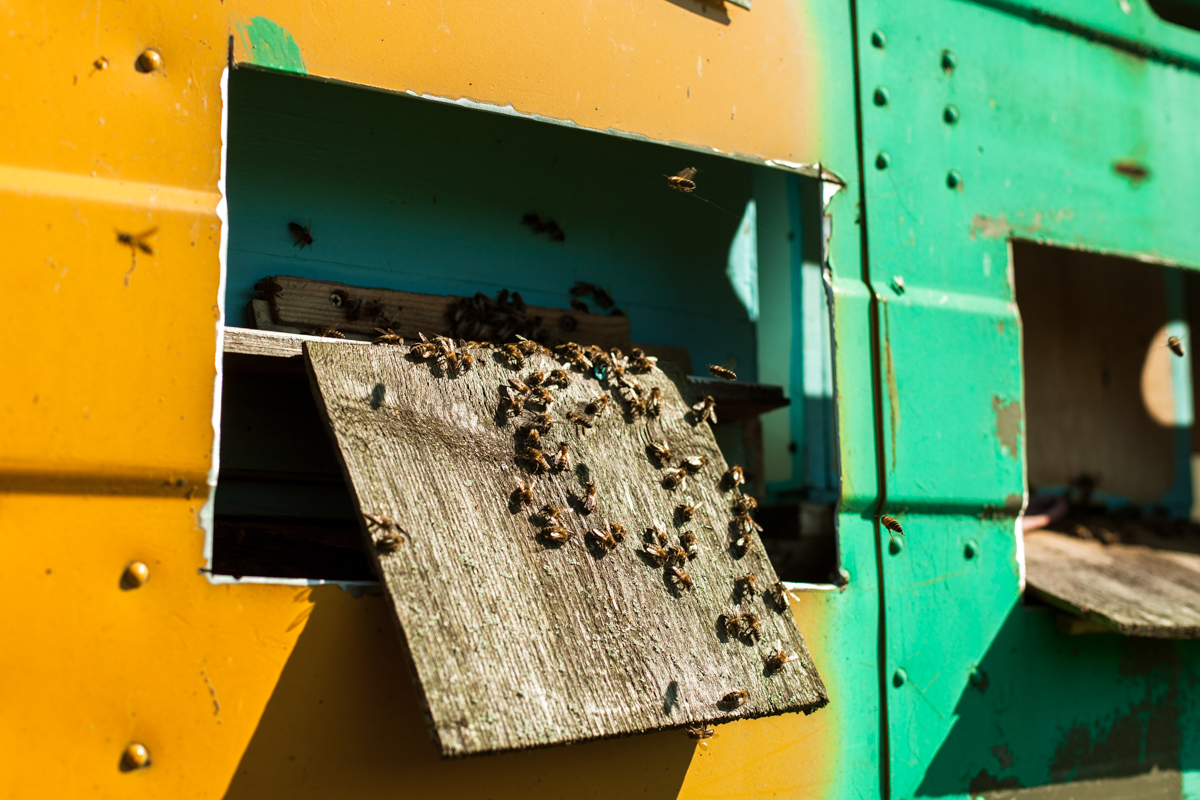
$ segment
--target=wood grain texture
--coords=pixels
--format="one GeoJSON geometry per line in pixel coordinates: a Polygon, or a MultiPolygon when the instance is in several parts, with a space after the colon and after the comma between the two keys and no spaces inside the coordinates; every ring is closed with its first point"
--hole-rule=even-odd
{"type": "Polygon", "coordinates": [[[1029,589],[1053,605],[1112,631],[1133,636],[1185,639],[1200,638],[1200,555],[1132,545],[1105,545],[1046,531],[1038,531],[1025,535],[1027,582],[1029,589]]]}
{"type": "MultiPolygon", "coordinates": [[[[407,339],[415,339],[420,332],[430,337],[449,333],[447,310],[459,297],[424,294],[377,288],[358,287],[341,283],[286,276],[264,278],[265,283],[274,283],[277,288],[268,294],[275,325],[297,328],[307,333],[328,325],[349,336],[376,337],[376,328],[389,328],[407,339]]],[[[627,317],[602,314],[579,313],[574,310],[527,306],[527,317],[541,317],[543,329],[549,334],[543,343],[550,344],[568,340],[604,348],[618,347],[628,351],[630,347],[630,325],[627,317]]]]}
{"type": "Polygon", "coordinates": [[[574,456],[574,471],[533,476],[515,454],[518,437],[512,422],[500,425],[498,388],[510,378],[561,366],[547,355],[533,355],[524,370],[511,370],[480,348],[474,369],[459,377],[444,376],[436,365],[407,358],[408,348],[307,340],[305,349],[318,396],[363,513],[383,515],[404,529],[406,544],[377,558],[441,752],[448,756],[527,748],[676,727],[821,708],[828,698],[790,612],[777,610],[762,593],[736,602],[735,578],[751,572],[764,588],[778,580],[758,540],[741,558],[731,549],[732,493],[721,488],[725,464],[707,424],[695,424],[674,382],[660,369],[637,379],[664,392],[662,417],[651,421],[627,417],[619,393],[575,371],[570,389],[555,389],[557,421],[602,392],[613,400],[585,436],[562,423],[542,443],[567,442],[574,456]],[[675,539],[680,529],[695,532],[702,550],[687,564],[695,589],[675,591],[662,569],[640,554],[644,529],[657,521],[675,539]],[[704,455],[710,463],[674,492],[662,487],[662,471],[646,454],[649,442],[666,439],[677,455],[704,455]],[[532,514],[546,502],[565,507],[564,526],[576,534],[563,546],[548,545],[540,536],[532,514]],[[761,641],[731,639],[721,630],[719,616],[736,608],[761,617],[761,641]],[[584,539],[586,530],[609,521],[622,523],[631,535],[607,554],[584,539]],[[598,486],[598,506],[587,518],[577,511],[582,479],[598,486]],[[533,508],[511,505],[518,477],[536,480],[533,508]],[[797,657],[777,672],[767,670],[765,659],[775,641],[797,657]],[[672,520],[677,503],[705,503],[692,522],[677,528],[672,520]],[[733,690],[749,691],[750,700],[735,710],[720,703],[733,690]]]}

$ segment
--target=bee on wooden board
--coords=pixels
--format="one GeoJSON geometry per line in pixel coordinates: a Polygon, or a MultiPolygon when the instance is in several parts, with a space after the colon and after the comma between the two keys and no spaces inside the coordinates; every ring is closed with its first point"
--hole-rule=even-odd
{"type": "Polygon", "coordinates": [[[720,619],[726,631],[727,635],[731,638],[736,638],[740,637],[742,626],[741,615],[737,612],[727,612],[722,614],[720,619]]]}
{"type": "MultiPolygon", "coordinates": [[[[536,341],[527,338],[516,333],[517,342],[516,347],[525,355],[530,355],[540,352],[547,352],[545,347],[536,341]]],[[[520,300],[520,293],[514,293],[514,302],[520,300]]]]}
{"type": "Polygon", "coordinates": [[[545,381],[545,372],[540,370],[530,373],[525,379],[525,384],[529,387],[538,387],[545,381]]]}
{"type": "Polygon", "coordinates": [[[585,435],[587,430],[593,427],[591,420],[585,416],[575,412],[568,412],[567,417],[567,421],[574,426],[576,432],[581,435],[585,435]]]}
{"type": "Polygon", "coordinates": [[[387,533],[379,537],[374,543],[377,550],[384,553],[390,553],[395,551],[404,545],[405,541],[403,537],[399,534],[393,533],[387,533]]]}
{"type": "Polygon", "coordinates": [[[739,557],[744,555],[752,546],[754,542],[752,534],[747,531],[741,531],[734,543],[734,548],[739,552],[739,557]]]}
{"type": "Polygon", "coordinates": [[[1179,337],[1173,336],[1168,336],[1166,342],[1167,347],[1178,357],[1182,357],[1185,355],[1185,351],[1183,343],[1179,337]]]}
{"type": "Polygon", "coordinates": [[[746,612],[742,618],[742,635],[746,638],[756,640],[761,637],[760,618],[754,613],[746,612]]]}
{"type": "Polygon", "coordinates": [[[528,426],[524,426],[521,430],[524,434],[525,438],[525,442],[528,447],[540,448],[541,443],[539,429],[528,426]]]}
{"type": "Polygon", "coordinates": [[[552,470],[556,472],[568,471],[572,471],[572,460],[569,449],[569,445],[565,442],[560,442],[558,450],[552,458],[551,461],[552,470]]]}
{"type": "Polygon", "coordinates": [[[632,391],[637,397],[641,397],[643,393],[643,386],[634,378],[623,373],[618,376],[618,383],[619,385],[632,391]]]}
{"type": "Polygon", "coordinates": [[[562,521],[561,516],[564,510],[563,508],[553,504],[547,503],[538,511],[538,516],[546,525],[556,522],[561,524],[562,521]]]}
{"type": "Polygon", "coordinates": [[[708,462],[707,458],[703,456],[696,456],[694,455],[681,458],[680,466],[690,474],[694,474],[706,466],[708,462]]]}
{"type": "Polygon", "coordinates": [[[688,530],[679,534],[681,544],[688,558],[696,558],[699,554],[699,548],[696,535],[688,530]]]}
{"type": "Polygon", "coordinates": [[[572,382],[572,378],[565,370],[559,369],[553,369],[550,373],[545,382],[546,385],[555,385],[564,389],[569,387],[572,382]]]}
{"type": "Polygon", "coordinates": [[[464,372],[468,371],[473,368],[475,361],[474,357],[468,353],[462,351],[459,355],[459,363],[458,365],[459,371],[464,372]]]}
{"type": "Polygon", "coordinates": [[[724,484],[730,488],[736,489],[745,483],[744,469],[739,465],[733,465],[727,471],[723,477],[724,484]]]}
{"type": "Polygon", "coordinates": [[[622,542],[628,535],[627,531],[621,523],[610,522],[606,524],[606,529],[617,542],[622,542]]]}
{"type": "Polygon", "coordinates": [[[536,472],[551,472],[550,466],[544,455],[538,448],[532,447],[527,447],[522,454],[522,458],[534,466],[536,472]]]}
{"type": "Polygon", "coordinates": [[[571,538],[572,534],[570,530],[557,526],[552,525],[540,529],[540,534],[545,538],[557,544],[564,544],[571,538]]]}
{"type": "Polygon", "coordinates": [[[712,739],[715,735],[715,731],[712,727],[704,726],[689,728],[685,729],[690,739],[704,741],[712,739]]]}
{"type": "Polygon", "coordinates": [[[662,482],[663,486],[669,490],[674,490],[682,488],[686,485],[687,471],[681,468],[677,469],[667,469],[663,471],[663,475],[662,482]]]}
{"type": "Polygon", "coordinates": [[[657,417],[661,415],[662,401],[662,391],[657,387],[652,387],[645,402],[646,408],[646,414],[651,417],[657,417]]]}
{"type": "Polygon", "coordinates": [[[735,516],[735,523],[739,532],[746,535],[756,531],[761,533],[763,529],[748,513],[742,513],[735,516]]]}
{"type": "Polygon", "coordinates": [[[667,177],[669,187],[678,191],[689,193],[695,190],[696,184],[694,177],[697,173],[698,169],[694,167],[688,167],[681,170],[674,175],[667,177]]]}
{"type": "MultiPolygon", "coordinates": [[[[524,402],[523,398],[506,395],[501,398],[506,416],[515,418],[523,413],[524,409],[524,402]]],[[[502,391],[508,388],[502,386],[502,391]]]]}
{"type": "Polygon", "coordinates": [[[594,293],[596,287],[592,284],[578,280],[569,290],[570,296],[579,297],[590,295],[594,293]]]}
{"type": "Polygon", "coordinates": [[[403,344],[403,337],[393,331],[389,328],[375,328],[375,331],[379,334],[374,341],[377,344],[399,345],[403,344]]]}
{"type": "Polygon", "coordinates": [[[615,304],[610,294],[604,289],[600,287],[594,287],[592,294],[593,298],[597,305],[604,309],[609,309],[615,304]]]}
{"type": "Polygon", "coordinates": [[[258,292],[263,299],[269,299],[279,294],[283,291],[282,285],[268,277],[259,280],[254,286],[255,291],[258,292]]]}
{"type": "Polygon", "coordinates": [[[772,647],[770,652],[765,658],[765,664],[768,671],[772,673],[777,672],[783,668],[787,663],[798,658],[797,654],[789,654],[784,650],[778,641],[772,647]]]}
{"type": "Polygon", "coordinates": [[[533,480],[526,482],[523,478],[519,477],[517,479],[518,488],[513,491],[511,498],[513,503],[518,506],[532,505],[533,500],[533,491],[535,487],[533,480]]]}
{"type": "Polygon", "coordinates": [[[519,369],[524,368],[525,364],[525,356],[515,344],[503,344],[500,349],[500,353],[509,367],[519,369]]]}
{"type": "Polygon", "coordinates": [[[517,393],[523,397],[528,397],[531,392],[530,386],[515,378],[510,378],[508,381],[509,386],[517,393]]]}
{"type": "Polygon", "coordinates": [[[436,344],[428,340],[423,333],[417,332],[420,342],[411,346],[409,353],[415,358],[422,360],[426,360],[435,356],[438,354],[438,348],[436,344]]]}
{"type": "Polygon", "coordinates": [[[363,516],[367,523],[369,528],[376,529],[382,529],[386,530],[398,526],[386,516],[377,514],[368,513],[364,513],[363,516]]]}
{"type": "Polygon", "coordinates": [[[632,418],[640,418],[646,416],[647,408],[645,401],[640,399],[635,399],[630,401],[629,400],[628,412],[632,418]]]}
{"type": "Polygon", "coordinates": [[[743,690],[735,690],[724,695],[721,701],[722,705],[729,707],[736,708],[741,706],[750,699],[749,693],[743,690]]]}
{"type": "Polygon", "coordinates": [[[549,413],[541,413],[533,416],[527,424],[525,428],[539,431],[543,435],[549,433],[551,427],[560,423],[554,420],[549,413]]]}
{"type": "Polygon", "coordinates": [[[786,588],[782,582],[777,582],[769,588],[768,593],[774,606],[780,610],[784,610],[788,608],[787,593],[786,588]]]}
{"type": "Polygon", "coordinates": [[[703,507],[703,502],[694,506],[686,504],[680,504],[675,507],[675,516],[682,524],[690,521],[694,517],[696,512],[703,507]]]}
{"type": "Polygon", "coordinates": [[[667,571],[669,579],[674,587],[679,590],[690,589],[694,589],[694,582],[690,575],[684,567],[680,566],[670,566],[667,571]]]}
{"type": "Polygon", "coordinates": [[[655,460],[662,466],[669,464],[672,459],[672,453],[666,440],[659,442],[653,442],[647,446],[647,450],[651,457],[655,460]]]}
{"type": "Polygon", "coordinates": [[[344,339],[345,335],[334,326],[323,326],[312,330],[310,334],[314,336],[332,338],[344,339]]]}
{"type": "Polygon", "coordinates": [[[881,525],[888,530],[890,534],[894,534],[903,536],[904,532],[903,528],[899,522],[893,517],[886,515],[881,515],[879,518],[881,525]]]}
{"type": "Polygon", "coordinates": [[[545,386],[540,386],[533,389],[527,401],[532,405],[540,406],[544,409],[549,410],[553,405],[555,401],[553,395],[545,386]]]}
{"type": "Polygon", "coordinates": [[[643,544],[642,550],[656,565],[661,566],[665,564],[669,559],[670,555],[666,548],[660,544],[653,542],[647,542],[643,544]]]}
{"type": "Polygon", "coordinates": [[[594,482],[590,481],[585,481],[583,485],[585,492],[582,502],[582,512],[589,515],[595,509],[597,502],[597,489],[594,482]]]}
{"type": "Polygon", "coordinates": [[[757,505],[757,500],[752,496],[747,496],[743,495],[736,498],[731,509],[735,514],[741,514],[756,509],[757,505]]]}
{"type": "Polygon", "coordinates": [[[617,539],[612,535],[611,531],[607,527],[603,529],[599,528],[591,528],[588,532],[588,536],[595,540],[598,546],[605,550],[611,551],[617,547],[618,543],[617,539]]]}
{"type": "Polygon", "coordinates": [[[715,400],[710,396],[706,396],[691,407],[698,424],[707,421],[714,423],[718,422],[715,406],[715,400]]]}
{"type": "Polygon", "coordinates": [[[628,366],[629,370],[636,374],[646,374],[652,372],[656,365],[657,357],[647,356],[640,348],[632,348],[631,355],[628,366]]]}
{"type": "Polygon", "coordinates": [[[735,581],[735,588],[736,592],[739,597],[753,597],[758,594],[759,586],[758,579],[752,574],[748,574],[738,577],[735,581]]]}
{"type": "Polygon", "coordinates": [[[587,406],[585,410],[588,414],[594,416],[599,414],[605,410],[611,401],[610,397],[602,394],[594,398],[587,406]]]}
{"type": "Polygon", "coordinates": [[[311,234],[311,218],[306,226],[294,221],[288,223],[287,228],[294,239],[294,247],[298,247],[302,250],[306,247],[313,245],[315,241],[311,234]]]}
{"type": "Polygon", "coordinates": [[[575,311],[586,314],[591,312],[586,303],[576,298],[570,300],[570,307],[575,311]]]}
{"type": "Polygon", "coordinates": [[[593,363],[581,352],[579,352],[568,358],[569,363],[581,372],[586,372],[593,369],[593,363]]]}
{"type": "Polygon", "coordinates": [[[117,231],[117,240],[119,244],[129,247],[133,250],[139,250],[148,255],[153,255],[154,252],[152,248],[145,240],[155,234],[158,229],[157,225],[137,234],[133,234],[117,231]]]}
{"type": "Polygon", "coordinates": [[[664,549],[667,555],[666,559],[667,563],[682,566],[686,564],[688,560],[688,553],[681,545],[670,545],[664,549]]]}
{"type": "Polygon", "coordinates": [[[665,545],[668,540],[668,536],[662,525],[656,522],[645,529],[644,534],[646,540],[661,545],[665,545]]]}

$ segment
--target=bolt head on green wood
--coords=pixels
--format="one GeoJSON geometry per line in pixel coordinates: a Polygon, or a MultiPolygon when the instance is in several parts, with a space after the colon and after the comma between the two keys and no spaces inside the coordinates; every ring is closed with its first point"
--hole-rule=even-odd
{"type": "Polygon", "coordinates": [[[897,668],[894,672],[892,678],[893,687],[898,688],[904,686],[907,681],[907,676],[906,671],[902,668],[897,668]]]}
{"type": "Polygon", "coordinates": [[[960,115],[958,109],[953,104],[949,104],[944,108],[943,115],[943,119],[946,124],[952,125],[957,123],[960,115]]]}
{"type": "Polygon", "coordinates": [[[888,168],[890,164],[890,156],[885,152],[881,152],[876,156],[875,165],[878,170],[884,170],[888,168]]]}
{"type": "Polygon", "coordinates": [[[875,29],[871,35],[871,43],[874,48],[882,50],[886,47],[886,36],[881,30],[875,29]]]}
{"type": "Polygon", "coordinates": [[[884,87],[880,86],[875,89],[873,95],[873,103],[878,107],[883,107],[887,105],[889,101],[889,95],[888,90],[884,87]]]}

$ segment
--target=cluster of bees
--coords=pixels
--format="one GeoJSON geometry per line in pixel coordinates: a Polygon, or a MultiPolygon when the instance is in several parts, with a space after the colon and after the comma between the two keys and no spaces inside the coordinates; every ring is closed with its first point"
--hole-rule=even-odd
{"type": "Polygon", "coordinates": [[[456,298],[447,309],[446,315],[450,335],[457,339],[485,342],[506,342],[517,337],[538,341],[546,336],[540,316],[529,316],[527,307],[520,293],[503,289],[494,299],[482,293],[478,293],[469,298],[456,298]]]}

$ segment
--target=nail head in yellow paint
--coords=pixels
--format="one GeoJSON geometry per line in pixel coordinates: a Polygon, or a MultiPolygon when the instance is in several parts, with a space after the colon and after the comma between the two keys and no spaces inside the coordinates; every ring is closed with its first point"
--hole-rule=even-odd
{"type": "Polygon", "coordinates": [[[126,747],[122,755],[120,766],[121,771],[127,772],[145,768],[151,765],[151,761],[149,752],[145,745],[138,742],[130,742],[126,747]]]}
{"type": "Polygon", "coordinates": [[[120,585],[123,590],[129,590],[141,587],[150,579],[150,572],[147,565],[139,561],[135,561],[127,565],[122,575],[120,585]]]}
{"type": "Polygon", "coordinates": [[[147,48],[138,57],[135,63],[135,67],[139,72],[146,73],[161,71],[164,65],[164,60],[160,52],[153,48],[147,48]]]}

